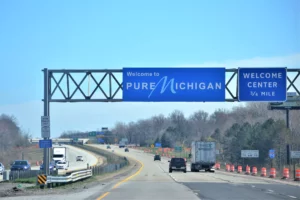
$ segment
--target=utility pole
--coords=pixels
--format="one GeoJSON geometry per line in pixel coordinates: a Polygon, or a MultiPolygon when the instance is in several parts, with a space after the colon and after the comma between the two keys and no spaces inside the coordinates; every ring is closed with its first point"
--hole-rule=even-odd
{"type": "MultiPolygon", "coordinates": [[[[49,116],[49,90],[48,92],[49,86],[48,71],[49,70],[45,68],[43,71],[44,71],[44,116],[49,116]]],[[[44,159],[43,157],[44,171],[45,175],[49,176],[49,166],[50,158],[49,153],[50,155],[50,149],[52,148],[44,148],[44,159]]],[[[47,140],[51,137],[44,137],[44,140],[47,140]]]]}

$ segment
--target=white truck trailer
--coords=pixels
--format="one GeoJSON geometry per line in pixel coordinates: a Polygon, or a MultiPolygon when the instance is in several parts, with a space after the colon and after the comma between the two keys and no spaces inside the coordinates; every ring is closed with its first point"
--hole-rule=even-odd
{"type": "Polygon", "coordinates": [[[212,169],[216,162],[216,147],[215,142],[209,142],[197,141],[193,141],[191,147],[191,172],[198,172],[201,170],[209,171],[210,172],[214,172],[214,170],[212,169]]]}
{"type": "Polygon", "coordinates": [[[65,147],[53,147],[53,159],[55,162],[56,164],[59,161],[64,161],[62,160],[66,161],[67,157],[67,148],[65,147]]]}

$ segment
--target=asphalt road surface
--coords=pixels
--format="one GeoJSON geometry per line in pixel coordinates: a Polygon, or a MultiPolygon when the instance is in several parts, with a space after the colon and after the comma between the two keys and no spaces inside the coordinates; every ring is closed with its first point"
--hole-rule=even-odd
{"type": "Polygon", "coordinates": [[[144,164],[144,168],[137,176],[122,184],[117,188],[111,191],[103,198],[104,200],[125,199],[169,199],[194,199],[197,195],[197,199],[208,200],[271,200],[300,199],[300,183],[296,186],[279,183],[273,181],[268,178],[255,177],[243,175],[234,176],[230,173],[225,172],[221,173],[217,170],[215,173],[203,172],[190,172],[190,168],[188,164],[188,173],[176,172],[168,173],[168,160],[164,158],[160,161],[154,161],[153,156],[130,148],[130,152],[124,152],[124,149],[119,149],[118,147],[114,147],[116,153],[122,152],[120,154],[130,156],[139,160],[144,164]]]}
{"type": "MultiPolygon", "coordinates": [[[[102,184],[78,193],[63,195],[32,196],[26,199],[71,199],[75,200],[84,199],[111,200],[190,200],[202,199],[203,200],[280,200],[285,200],[300,199],[300,184],[294,185],[288,185],[281,183],[274,182],[268,178],[255,177],[243,175],[234,175],[231,173],[215,171],[215,173],[195,172],[188,171],[187,173],[179,172],[168,173],[168,160],[163,158],[162,161],[154,161],[152,155],[136,150],[130,148],[130,152],[124,152],[124,148],[113,147],[110,151],[114,150],[115,153],[136,159],[142,163],[140,170],[132,176],[124,180],[115,180],[114,182],[102,184]]],[[[104,145],[92,145],[106,150],[104,145]]],[[[6,198],[20,200],[25,198],[17,197],[19,198],[6,198]]]]}
{"type": "Polygon", "coordinates": [[[92,154],[82,149],[77,148],[69,145],[62,145],[63,147],[67,147],[67,161],[69,161],[69,166],[68,170],[59,170],[59,174],[63,174],[63,173],[72,171],[79,170],[87,169],[87,163],[90,166],[96,165],[98,161],[97,157],[96,157],[92,154]],[[79,156],[83,156],[83,161],[76,161],[76,157],[79,156]]]}

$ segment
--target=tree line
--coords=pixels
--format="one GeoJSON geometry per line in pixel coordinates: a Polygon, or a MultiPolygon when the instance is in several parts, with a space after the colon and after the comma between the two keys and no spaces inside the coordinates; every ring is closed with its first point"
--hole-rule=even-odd
{"type": "Polygon", "coordinates": [[[0,162],[1,162],[8,167],[9,163],[15,159],[20,159],[21,157],[21,150],[18,151],[18,148],[23,147],[27,147],[30,145],[28,140],[30,137],[29,133],[24,133],[26,132],[22,131],[18,124],[17,120],[15,117],[3,114],[1,115],[0,116],[0,162]],[[17,154],[20,153],[20,155],[17,154]]]}
{"type": "Polygon", "coordinates": [[[300,122],[299,124],[300,115],[300,111],[290,111],[290,128],[286,129],[285,115],[285,111],[271,111],[267,109],[267,103],[248,103],[244,106],[238,106],[230,110],[218,109],[211,114],[201,110],[195,111],[191,116],[185,116],[181,110],[175,110],[169,116],[159,115],[146,119],[141,119],[137,121],[128,123],[117,122],[109,133],[119,140],[126,137],[131,144],[137,144],[141,146],[149,146],[157,142],[161,142],[162,147],[168,147],[183,146],[190,147],[191,142],[195,140],[210,141],[215,141],[220,152],[219,158],[225,162],[237,163],[262,164],[271,164],[271,160],[267,157],[269,149],[276,149],[276,158],[272,160],[273,164],[283,165],[286,161],[286,144],[290,144],[292,149],[296,150],[300,150],[300,122]],[[241,157],[241,150],[260,150],[260,159],[249,159],[243,160],[241,157]]]}

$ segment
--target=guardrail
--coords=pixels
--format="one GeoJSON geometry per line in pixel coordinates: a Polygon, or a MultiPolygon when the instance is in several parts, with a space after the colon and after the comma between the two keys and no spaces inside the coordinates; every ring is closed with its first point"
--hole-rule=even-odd
{"type": "Polygon", "coordinates": [[[122,168],[128,165],[129,163],[128,159],[125,157],[119,156],[110,152],[97,148],[89,146],[81,145],[73,145],[76,147],[81,148],[94,153],[102,156],[106,158],[107,163],[103,165],[99,166],[94,166],[90,168],[93,170],[93,175],[99,175],[107,173],[109,173],[120,170],[122,168]]]}
{"type": "Polygon", "coordinates": [[[6,170],[8,171],[4,171],[3,176],[3,181],[9,181],[7,180],[14,181],[17,179],[23,179],[35,177],[40,173],[41,173],[40,170],[36,170],[20,171],[22,170],[18,171],[12,171],[6,170]]]}
{"type": "Polygon", "coordinates": [[[124,159],[124,161],[118,164],[109,164],[102,166],[95,166],[91,168],[93,170],[93,174],[95,175],[99,175],[107,173],[109,173],[119,170],[127,165],[128,165],[128,160],[126,159],[124,159]]]}
{"type": "Polygon", "coordinates": [[[79,171],[71,173],[69,176],[47,176],[47,184],[50,183],[64,183],[75,182],[79,180],[91,177],[93,174],[91,169],[89,169],[87,170],[79,171]]]}

